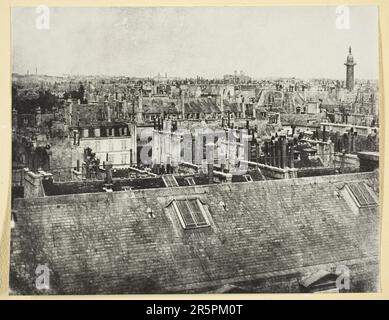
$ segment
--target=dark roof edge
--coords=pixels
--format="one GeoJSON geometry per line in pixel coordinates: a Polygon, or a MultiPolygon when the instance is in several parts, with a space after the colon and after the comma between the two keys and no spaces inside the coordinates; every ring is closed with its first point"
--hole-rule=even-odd
{"type": "MultiPolygon", "coordinates": [[[[254,181],[249,184],[251,187],[255,186],[264,188],[267,186],[285,186],[302,185],[328,183],[335,183],[359,180],[378,179],[378,172],[372,171],[374,172],[353,173],[347,174],[304,177],[289,179],[268,180],[260,181],[254,181]]],[[[54,200],[78,199],[88,201],[87,199],[93,195],[100,194],[105,194],[112,197],[113,193],[100,192],[58,195],[44,197],[32,198],[31,199],[19,198],[15,199],[14,207],[16,208],[22,204],[27,204],[31,202],[41,202],[43,203],[49,199],[53,199],[50,202],[54,203],[54,200]]],[[[202,185],[173,187],[176,190],[186,190],[190,188],[193,194],[193,188],[196,189],[195,193],[204,193],[199,190],[207,190],[210,188],[231,190],[229,189],[239,187],[240,184],[247,184],[247,182],[237,182],[233,183],[213,184],[202,185]]],[[[150,193],[155,195],[155,191],[158,190],[169,193],[171,188],[149,188],[147,189],[142,189],[127,191],[116,191],[114,194],[119,193],[132,192],[135,196],[144,193],[150,193]]]]}

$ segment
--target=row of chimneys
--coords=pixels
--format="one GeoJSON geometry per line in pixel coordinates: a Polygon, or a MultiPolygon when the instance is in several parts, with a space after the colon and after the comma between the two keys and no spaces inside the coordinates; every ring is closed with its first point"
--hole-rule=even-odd
{"type": "Polygon", "coordinates": [[[264,158],[263,160],[264,164],[269,165],[275,167],[286,168],[284,167],[294,168],[294,144],[293,140],[289,139],[285,136],[279,136],[278,138],[274,137],[269,141],[265,141],[263,149],[264,154],[264,158]]]}
{"type": "Polygon", "coordinates": [[[166,115],[165,113],[163,117],[157,116],[159,117],[154,117],[153,122],[153,129],[156,130],[160,131],[165,130],[169,130],[172,132],[173,132],[177,131],[178,127],[177,125],[177,121],[174,121],[166,120],[166,122],[163,121],[166,119],[166,115]]]}

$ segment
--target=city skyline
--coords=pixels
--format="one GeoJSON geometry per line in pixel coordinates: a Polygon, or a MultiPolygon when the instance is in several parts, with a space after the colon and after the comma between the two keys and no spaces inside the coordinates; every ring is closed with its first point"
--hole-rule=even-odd
{"type": "Polygon", "coordinates": [[[336,6],[314,7],[218,8],[65,8],[50,8],[50,30],[39,30],[35,28],[36,8],[12,8],[12,48],[13,72],[23,74],[27,72],[54,75],[72,74],[141,77],[153,77],[159,74],[183,78],[220,78],[227,74],[242,70],[253,78],[312,78],[345,79],[344,63],[350,45],[357,63],[354,78],[378,80],[378,19],[376,6],[350,7],[350,30],[336,30],[336,6]],[[313,37],[320,39],[316,45],[312,46],[313,37]]]}

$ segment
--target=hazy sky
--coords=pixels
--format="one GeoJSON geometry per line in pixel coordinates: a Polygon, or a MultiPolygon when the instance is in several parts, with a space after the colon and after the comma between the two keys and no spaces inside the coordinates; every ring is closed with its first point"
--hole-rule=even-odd
{"type": "Polygon", "coordinates": [[[162,75],[188,77],[197,75],[212,78],[242,70],[252,77],[323,77],[343,79],[345,75],[345,61],[350,44],[356,61],[355,78],[378,79],[378,8],[371,6],[350,7],[350,30],[337,30],[335,6],[317,7],[183,8],[50,8],[50,30],[39,30],[34,26],[37,15],[34,8],[13,8],[12,13],[12,27],[13,71],[24,74],[28,70],[33,73],[37,66],[39,74],[94,74],[140,76],[162,75]]]}

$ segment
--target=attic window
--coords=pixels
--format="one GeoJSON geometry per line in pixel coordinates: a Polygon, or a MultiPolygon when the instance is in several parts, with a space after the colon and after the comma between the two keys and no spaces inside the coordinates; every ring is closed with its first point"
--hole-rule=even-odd
{"type": "Polygon", "coordinates": [[[196,184],[193,178],[191,177],[185,179],[187,182],[189,186],[191,186],[196,185],[196,184]]]}
{"type": "Polygon", "coordinates": [[[355,182],[351,183],[347,183],[346,185],[347,189],[350,193],[358,206],[359,207],[368,207],[375,206],[379,203],[378,202],[375,196],[368,186],[363,182],[355,182]]]}
{"type": "Polygon", "coordinates": [[[17,220],[16,212],[15,211],[11,211],[11,229],[13,229],[15,227],[17,220]]]}
{"type": "Polygon", "coordinates": [[[246,182],[253,182],[253,180],[251,176],[249,175],[243,175],[244,179],[245,177],[246,182]]]}
{"type": "Polygon", "coordinates": [[[167,188],[168,187],[177,187],[179,186],[174,176],[172,175],[165,175],[163,176],[162,177],[162,178],[167,188]]]}
{"type": "Polygon", "coordinates": [[[196,228],[205,227],[210,225],[208,220],[203,206],[201,202],[197,199],[186,199],[184,200],[174,200],[173,205],[181,224],[184,229],[191,229],[196,228]]]}

